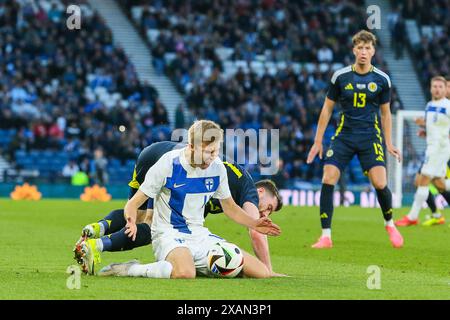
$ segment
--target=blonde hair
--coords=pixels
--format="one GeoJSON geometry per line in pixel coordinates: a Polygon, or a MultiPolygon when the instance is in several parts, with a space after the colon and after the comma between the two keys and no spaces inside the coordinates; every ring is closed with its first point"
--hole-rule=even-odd
{"type": "Polygon", "coordinates": [[[434,81],[441,81],[445,84],[446,84],[448,80],[444,79],[446,78],[442,76],[435,76],[431,79],[431,83],[430,81],[431,85],[434,81]]]}
{"type": "Polygon", "coordinates": [[[352,37],[352,42],[354,47],[355,46],[360,42],[367,43],[371,42],[375,48],[377,41],[377,40],[376,36],[372,33],[368,31],[365,30],[361,30],[352,37]]]}
{"type": "Polygon", "coordinates": [[[204,144],[208,145],[214,142],[223,142],[223,132],[219,125],[213,121],[207,120],[199,120],[194,122],[191,126],[188,131],[188,141],[191,145],[195,145],[200,142],[204,144]]]}

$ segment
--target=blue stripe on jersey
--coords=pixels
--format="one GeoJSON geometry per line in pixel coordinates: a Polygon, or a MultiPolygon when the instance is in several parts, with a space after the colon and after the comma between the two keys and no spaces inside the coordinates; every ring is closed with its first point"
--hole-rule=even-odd
{"type": "Polygon", "coordinates": [[[219,236],[213,234],[209,234],[210,237],[214,237],[221,240],[225,240],[219,236]]]}
{"type": "Polygon", "coordinates": [[[436,112],[446,114],[446,108],[442,107],[430,106],[426,109],[426,112],[436,112]]]}
{"type": "Polygon", "coordinates": [[[147,209],[153,209],[154,207],[154,200],[153,198],[149,198],[148,201],[147,205],[147,209]]]}
{"type": "MultiPolygon", "coordinates": [[[[183,233],[192,234],[188,227],[185,219],[182,214],[185,200],[187,194],[206,193],[213,193],[218,189],[220,181],[220,176],[196,178],[187,178],[187,172],[181,165],[179,157],[173,159],[173,166],[172,177],[168,177],[166,181],[165,187],[171,190],[171,196],[169,200],[169,206],[171,209],[171,213],[170,222],[174,228],[183,233]]],[[[202,208],[199,208],[199,212],[203,212],[202,208]]]]}

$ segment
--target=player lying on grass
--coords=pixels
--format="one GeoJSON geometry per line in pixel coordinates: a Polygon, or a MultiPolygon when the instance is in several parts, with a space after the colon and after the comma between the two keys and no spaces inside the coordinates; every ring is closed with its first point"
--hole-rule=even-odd
{"type": "Polygon", "coordinates": [[[320,214],[322,229],[322,235],[312,248],[332,248],[331,231],[331,226],[333,211],[333,198],[334,188],[341,174],[354,155],[357,155],[363,170],[368,176],[375,189],[385,222],[385,228],[394,247],[398,248],[403,246],[403,238],[393,223],[392,195],[387,185],[387,177],[385,159],[385,149],[400,161],[401,155],[398,149],[393,145],[391,135],[391,126],[390,98],[391,82],[389,76],[372,65],[371,61],[375,53],[376,38],[372,33],[362,30],[353,37],[353,52],[356,59],[355,64],[336,71],[332,76],[329,88],[319,120],[315,140],[307,159],[307,163],[312,163],[317,154],[322,160],[323,146],[322,142],[325,130],[333,113],[334,105],[339,101],[342,110],[340,123],[332,140],[331,145],[326,154],[320,199],[320,214]],[[384,134],[382,135],[378,114],[381,110],[381,125],[384,134]]]}
{"type": "MultiPolygon", "coordinates": [[[[139,275],[153,277],[191,277],[195,276],[190,267],[194,261],[198,263],[203,263],[209,246],[214,242],[223,241],[203,227],[204,215],[204,207],[212,197],[219,199],[224,213],[235,221],[263,234],[278,235],[281,230],[266,217],[256,219],[252,218],[235,203],[229,191],[227,173],[225,166],[221,160],[216,157],[222,137],[220,130],[219,140],[211,142],[194,143],[194,132],[208,130],[219,130],[217,125],[209,121],[201,121],[195,123],[189,131],[189,145],[185,148],[167,152],[150,168],[146,174],[144,182],[134,196],[130,199],[125,207],[125,213],[127,221],[125,234],[131,237],[134,242],[139,233],[136,223],[137,209],[148,199],[154,199],[154,215],[151,223],[153,248],[158,262],[146,266],[157,271],[137,274],[132,271],[129,275],[139,275]],[[203,157],[200,164],[191,157],[200,153],[203,157]],[[167,274],[169,264],[173,266],[172,272],[167,274]]],[[[244,253],[245,260],[244,269],[244,275],[252,277],[267,277],[272,275],[268,267],[256,258],[244,253]]],[[[82,243],[83,263],[89,274],[94,272],[96,256],[92,247],[97,245],[97,241],[92,239],[82,243]]],[[[269,211],[274,209],[279,203],[272,203],[269,211]]],[[[150,208],[153,201],[149,200],[150,208]]],[[[133,270],[139,267],[135,266],[133,270]]]]}
{"type": "MultiPolygon", "coordinates": [[[[81,243],[88,238],[93,239],[89,242],[89,246],[99,258],[101,251],[116,251],[131,250],[138,247],[147,245],[151,243],[151,234],[150,230],[151,220],[151,212],[147,213],[148,202],[144,204],[138,213],[137,224],[138,231],[135,242],[125,234],[126,222],[123,209],[113,211],[104,218],[98,222],[90,224],[83,228],[81,238],[75,247],[75,257],[81,265],[81,243]]],[[[248,171],[239,165],[224,161],[227,172],[229,186],[234,201],[250,215],[256,219],[260,217],[266,217],[282,208],[282,200],[275,184],[269,180],[259,181],[255,184],[248,171]]],[[[155,164],[158,159],[167,152],[185,146],[178,143],[168,141],[155,143],[144,149],[138,157],[132,180],[129,184],[130,188],[130,198],[134,195],[144,180],[145,174],[151,166],[155,164]]],[[[267,236],[250,229],[249,233],[255,255],[273,272],[271,263],[269,246],[267,236]]],[[[212,199],[204,206],[204,215],[223,213],[222,208],[218,199],[212,199]]]]}
{"type": "MultiPolygon", "coordinates": [[[[450,141],[449,137],[450,123],[450,100],[446,98],[446,81],[444,77],[437,76],[432,78],[431,83],[431,89],[432,101],[428,102],[426,109],[426,116],[422,124],[419,119],[417,123],[426,125],[426,133],[427,145],[425,159],[417,178],[417,190],[414,199],[413,205],[409,213],[395,223],[398,226],[408,226],[417,224],[419,215],[423,204],[429,196],[429,184],[432,183],[444,197],[448,204],[450,201],[450,179],[445,179],[447,172],[447,164],[450,159],[450,141]]],[[[428,225],[444,224],[446,219],[442,216],[436,216],[436,215],[424,223],[428,225]]]]}

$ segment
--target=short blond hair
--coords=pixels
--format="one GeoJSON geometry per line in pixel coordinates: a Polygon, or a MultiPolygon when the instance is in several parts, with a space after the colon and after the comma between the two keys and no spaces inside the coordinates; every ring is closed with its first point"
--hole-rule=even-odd
{"type": "Polygon", "coordinates": [[[223,132],[220,126],[216,123],[212,121],[208,120],[199,120],[194,122],[191,126],[188,131],[188,142],[193,145],[200,142],[204,144],[208,145],[214,142],[223,142],[223,132]]]}
{"type": "Polygon", "coordinates": [[[360,42],[367,43],[371,42],[375,48],[377,41],[377,40],[376,36],[372,33],[368,31],[364,30],[361,30],[352,37],[352,41],[353,45],[354,46],[358,45],[360,42]]]}
{"type": "Polygon", "coordinates": [[[436,81],[441,81],[445,84],[446,84],[448,80],[444,79],[446,78],[442,76],[435,76],[431,79],[430,84],[431,84],[436,81]]]}

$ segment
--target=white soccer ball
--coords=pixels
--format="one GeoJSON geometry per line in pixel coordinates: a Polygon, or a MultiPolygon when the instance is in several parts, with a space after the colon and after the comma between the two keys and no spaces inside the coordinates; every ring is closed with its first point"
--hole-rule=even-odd
{"type": "Polygon", "coordinates": [[[221,277],[232,278],[237,276],[241,271],[243,267],[244,262],[244,258],[241,250],[235,245],[231,243],[227,242],[219,242],[212,246],[208,252],[207,261],[208,269],[215,275],[221,277]]]}

